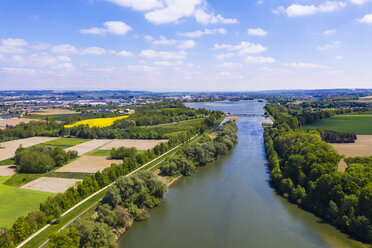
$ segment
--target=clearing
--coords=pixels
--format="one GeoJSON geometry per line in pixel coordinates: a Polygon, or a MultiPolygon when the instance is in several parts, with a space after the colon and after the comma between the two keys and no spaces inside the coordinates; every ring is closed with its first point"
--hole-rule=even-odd
{"type": "Polygon", "coordinates": [[[355,143],[331,143],[331,144],[336,150],[339,154],[343,154],[347,157],[366,156],[372,156],[372,135],[357,135],[357,139],[355,143]]]}
{"type": "Polygon", "coordinates": [[[342,132],[346,132],[353,133],[361,135],[372,135],[372,115],[370,114],[361,115],[355,114],[351,114],[347,115],[337,115],[330,118],[321,120],[317,122],[306,125],[299,129],[307,129],[313,127],[317,127],[326,130],[332,130],[342,132]]]}
{"type": "Polygon", "coordinates": [[[138,150],[147,150],[152,148],[159,144],[169,141],[165,139],[160,140],[134,139],[116,139],[111,142],[106,144],[99,149],[104,150],[110,150],[113,148],[125,147],[129,148],[134,147],[138,150]]]}
{"type": "Polygon", "coordinates": [[[10,227],[18,217],[23,216],[34,210],[38,210],[40,203],[47,199],[47,197],[53,195],[52,193],[42,192],[35,191],[8,186],[1,184],[5,181],[10,177],[0,177],[0,227],[10,227]]]}
{"type": "Polygon", "coordinates": [[[77,182],[82,180],[76,179],[63,178],[47,177],[41,177],[24,185],[20,188],[25,189],[40,191],[54,193],[62,193],[66,191],[69,187],[73,186],[77,182]]]}
{"type": "Polygon", "coordinates": [[[77,151],[79,156],[83,155],[84,154],[100,147],[113,140],[105,139],[95,139],[84,143],[83,143],[67,148],[66,151],[73,150],[77,151]]]}
{"type": "Polygon", "coordinates": [[[57,137],[30,137],[32,138],[21,139],[0,143],[0,147],[2,147],[0,151],[0,161],[8,159],[13,157],[15,154],[16,149],[21,145],[24,147],[28,147],[36,145],[42,143],[57,139],[57,137]]]}
{"type": "Polygon", "coordinates": [[[111,160],[101,156],[82,156],[68,164],[55,171],[58,172],[70,172],[91,173],[95,173],[98,171],[102,171],[106,168],[112,166],[110,165],[114,163],[118,164],[122,162],[122,160],[111,160]]]}

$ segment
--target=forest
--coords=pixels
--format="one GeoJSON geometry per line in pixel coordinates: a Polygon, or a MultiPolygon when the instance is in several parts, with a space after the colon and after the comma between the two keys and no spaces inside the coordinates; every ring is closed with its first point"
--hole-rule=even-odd
{"type": "Polygon", "coordinates": [[[341,157],[331,146],[322,140],[322,133],[315,129],[310,129],[306,131],[296,131],[298,125],[293,125],[298,121],[296,116],[284,116],[285,107],[273,104],[267,106],[266,111],[271,113],[275,120],[273,127],[265,129],[264,135],[265,149],[271,172],[271,183],[280,194],[302,207],[322,217],[342,229],[368,242],[372,242],[372,164],[370,159],[346,159],[348,166],[345,172],[338,172],[337,167],[341,157]]]}

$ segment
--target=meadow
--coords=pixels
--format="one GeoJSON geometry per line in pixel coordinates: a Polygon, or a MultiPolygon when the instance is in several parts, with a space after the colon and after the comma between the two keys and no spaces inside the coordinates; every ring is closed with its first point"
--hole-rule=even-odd
{"type": "Polygon", "coordinates": [[[363,115],[357,114],[353,115],[352,113],[348,115],[340,115],[334,116],[330,118],[321,120],[317,122],[306,125],[299,129],[305,130],[313,127],[320,128],[324,130],[332,130],[342,132],[349,132],[354,133],[360,135],[372,135],[372,115],[370,114],[363,115]]]}
{"type": "Polygon", "coordinates": [[[124,119],[130,117],[127,115],[128,116],[123,116],[107,118],[98,118],[82,120],[70,125],[66,125],[63,127],[68,128],[72,128],[81,125],[87,125],[90,127],[105,127],[113,125],[116,120],[124,119]]]}
{"type": "Polygon", "coordinates": [[[31,211],[38,210],[39,208],[39,204],[45,200],[48,196],[55,195],[50,193],[35,191],[8,186],[2,184],[11,177],[0,177],[0,227],[10,227],[19,216],[25,215],[31,211]]]}
{"type": "Polygon", "coordinates": [[[37,146],[44,146],[52,148],[59,147],[63,148],[67,148],[86,142],[91,140],[87,139],[71,138],[70,138],[61,138],[57,139],[46,142],[36,145],[37,146]]]}

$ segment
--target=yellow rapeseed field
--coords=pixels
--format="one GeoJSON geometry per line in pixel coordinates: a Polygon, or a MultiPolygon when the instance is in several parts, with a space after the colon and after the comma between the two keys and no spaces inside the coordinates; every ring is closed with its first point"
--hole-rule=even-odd
{"type": "Polygon", "coordinates": [[[89,125],[89,127],[105,127],[113,125],[116,120],[125,119],[123,118],[128,118],[128,114],[127,116],[123,116],[108,118],[100,118],[90,119],[79,121],[73,124],[63,126],[66,128],[70,128],[75,127],[81,125],[89,125]]]}

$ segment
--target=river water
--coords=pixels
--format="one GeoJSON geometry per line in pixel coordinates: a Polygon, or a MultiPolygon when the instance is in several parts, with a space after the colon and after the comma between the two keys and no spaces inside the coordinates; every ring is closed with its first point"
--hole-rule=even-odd
{"type": "MultiPolygon", "coordinates": [[[[239,117],[238,126],[238,135],[239,143],[230,154],[207,166],[200,169],[190,177],[185,177],[170,187],[165,200],[160,206],[150,211],[150,219],[134,224],[132,228],[120,237],[119,241],[120,247],[139,248],[237,248],[247,247],[252,248],[287,248],[328,247],[332,248],[347,247],[368,247],[366,245],[351,239],[330,225],[323,223],[320,219],[290,203],[276,194],[269,184],[269,173],[264,155],[262,117],[244,117],[239,117]]],[[[241,101],[239,102],[193,103],[187,105],[196,108],[202,107],[212,110],[221,110],[227,113],[252,115],[263,114],[262,106],[266,103],[255,101],[241,101]]]]}

